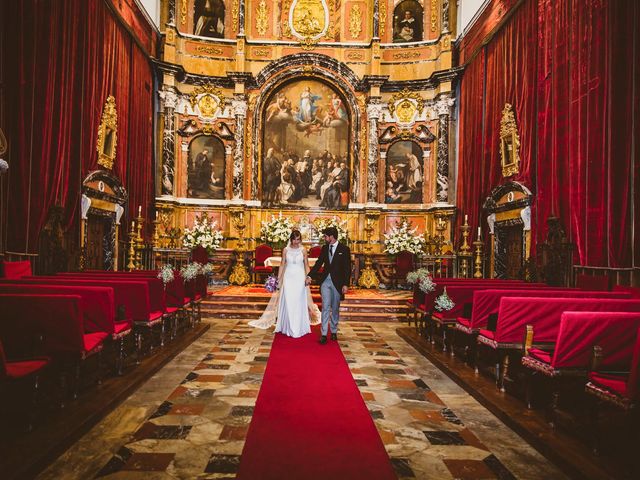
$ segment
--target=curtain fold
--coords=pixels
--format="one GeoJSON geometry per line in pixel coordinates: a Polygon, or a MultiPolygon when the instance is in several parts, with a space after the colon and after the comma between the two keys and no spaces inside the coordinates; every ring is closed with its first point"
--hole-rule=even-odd
{"type": "Polygon", "coordinates": [[[630,267],[640,250],[632,206],[638,213],[638,147],[638,117],[640,92],[635,58],[638,54],[638,2],[621,2],[610,0],[529,0],[524,3],[484,48],[486,55],[486,69],[481,73],[470,64],[465,71],[461,87],[460,161],[458,182],[458,204],[464,212],[477,207],[491,189],[506,181],[499,170],[499,124],[501,111],[507,101],[514,106],[521,140],[521,171],[514,179],[529,187],[535,195],[533,209],[533,247],[546,237],[546,220],[551,214],[560,218],[577,250],[573,263],[604,267],[630,267]],[[482,101],[484,130],[481,154],[470,155],[469,139],[476,135],[476,130],[466,120],[464,103],[471,95],[472,75],[483,75],[486,88],[482,101]],[[479,175],[480,187],[467,177],[470,173],[479,175]]]}
{"type": "Polygon", "coordinates": [[[81,183],[88,173],[98,168],[96,146],[97,132],[106,98],[111,95],[115,96],[118,115],[118,138],[114,174],[120,178],[137,205],[128,205],[128,218],[132,217],[139,204],[147,211],[153,200],[153,185],[148,178],[153,178],[152,123],[153,106],[151,100],[152,69],[149,61],[133,40],[128,31],[119,23],[103,0],[21,0],[7,3],[7,15],[14,20],[8,23],[3,58],[7,63],[8,90],[16,93],[15,97],[7,99],[9,110],[16,119],[12,141],[12,163],[9,180],[7,251],[37,253],[39,234],[48,217],[50,206],[57,205],[63,206],[67,230],[78,232],[81,183]],[[141,171],[148,175],[143,183],[140,178],[141,171]]]}

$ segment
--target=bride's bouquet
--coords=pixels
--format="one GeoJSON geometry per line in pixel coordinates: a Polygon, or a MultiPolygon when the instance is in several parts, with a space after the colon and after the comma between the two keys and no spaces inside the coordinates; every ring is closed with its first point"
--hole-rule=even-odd
{"type": "Polygon", "coordinates": [[[265,283],[265,290],[270,293],[274,293],[277,290],[278,286],[278,282],[277,278],[273,275],[269,275],[265,283]]]}

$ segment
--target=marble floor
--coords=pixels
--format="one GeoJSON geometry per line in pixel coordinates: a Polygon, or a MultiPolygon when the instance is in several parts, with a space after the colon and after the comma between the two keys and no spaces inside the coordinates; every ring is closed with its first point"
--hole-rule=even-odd
{"type": "MultiPolygon", "coordinates": [[[[153,377],[40,475],[38,479],[89,478],[132,479],[210,479],[234,478],[272,344],[273,334],[247,326],[243,320],[208,318],[212,328],[153,377]]],[[[410,346],[396,334],[397,322],[355,323],[343,322],[340,327],[339,341],[356,383],[376,425],[399,479],[564,479],[563,474],[410,346]]]]}

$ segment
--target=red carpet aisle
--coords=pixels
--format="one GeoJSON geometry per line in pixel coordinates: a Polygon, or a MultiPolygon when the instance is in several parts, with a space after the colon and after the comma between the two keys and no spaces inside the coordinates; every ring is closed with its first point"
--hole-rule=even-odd
{"type": "Polygon", "coordinates": [[[337,342],[330,341],[324,346],[318,344],[319,327],[314,327],[313,333],[299,339],[279,335],[275,338],[241,458],[238,479],[254,480],[259,479],[350,479],[392,479],[396,478],[381,440],[337,342]]]}

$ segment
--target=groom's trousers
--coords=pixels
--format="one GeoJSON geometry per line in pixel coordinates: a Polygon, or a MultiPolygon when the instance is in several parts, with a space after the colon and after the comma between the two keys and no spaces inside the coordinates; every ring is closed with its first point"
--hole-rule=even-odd
{"type": "Polygon", "coordinates": [[[322,310],[321,321],[321,335],[326,336],[328,332],[329,321],[331,325],[331,332],[337,334],[339,318],[339,312],[341,296],[332,281],[330,275],[328,275],[321,285],[322,310]]]}

